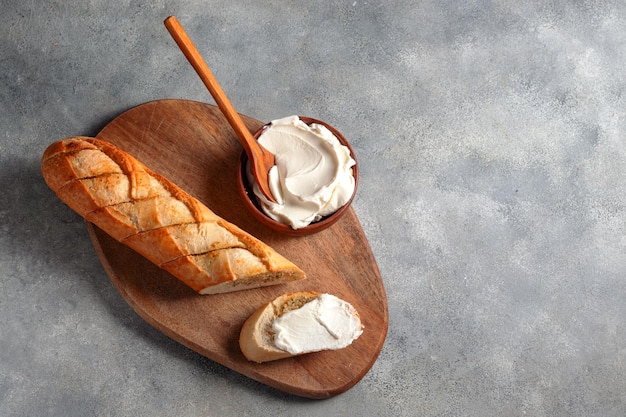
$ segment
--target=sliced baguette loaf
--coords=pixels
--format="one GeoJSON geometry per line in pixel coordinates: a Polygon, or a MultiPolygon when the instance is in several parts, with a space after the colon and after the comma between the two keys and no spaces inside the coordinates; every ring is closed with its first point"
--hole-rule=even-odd
{"type": "Polygon", "coordinates": [[[153,172],[133,157],[106,141],[85,137],[71,137],[51,144],[43,154],[41,170],[45,181],[61,200],[78,213],[117,240],[127,245],[201,294],[214,294],[283,283],[305,278],[304,272],[267,245],[215,214],[199,201],[162,176],[153,172]]]}
{"type": "Polygon", "coordinates": [[[332,295],[315,292],[295,292],[280,296],[256,310],[244,323],[240,332],[239,342],[241,351],[248,360],[261,363],[324,350],[336,350],[348,346],[362,334],[363,328],[359,315],[352,305],[332,295]]]}

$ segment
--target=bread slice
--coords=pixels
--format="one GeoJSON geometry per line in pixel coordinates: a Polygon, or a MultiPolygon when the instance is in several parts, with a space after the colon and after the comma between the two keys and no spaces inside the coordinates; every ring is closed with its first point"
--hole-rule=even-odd
{"type": "Polygon", "coordinates": [[[135,158],[106,141],[87,137],[71,137],[51,144],[44,153],[41,168],[45,181],[61,200],[83,217],[117,240],[133,249],[201,294],[214,294],[283,283],[306,278],[303,271],[264,243],[218,216],[203,204],[167,179],[153,172],[135,158]]]}
{"type": "Polygon", "coordinates": [[[363,327],[359,315],[352,305],[332,295],[315,292],[296,292],[282,295],[258,309],[244,322],[240,334],[239,342],[241,351],[248,360],[261,363],[324,350],[334,350],[347,347],[363,333],[363,327]]]}

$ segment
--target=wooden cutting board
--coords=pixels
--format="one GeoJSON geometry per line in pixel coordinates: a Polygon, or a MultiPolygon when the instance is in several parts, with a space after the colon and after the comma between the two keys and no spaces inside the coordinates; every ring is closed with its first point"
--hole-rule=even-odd
{"type": "MultiPolygon", "coordinates": [[[[164,175],[204,203],[217,214],[240,227],[270,245],[305,271],[308,279],[293,283],[225,294],[200,296],[170,275],[89,223],[88,229],[98,255],[113,283],[127,303],[147,322],[181,344],[235,371],[275,388],[295,395],[312,398],[326,398],[344,392],[356,384],[370,369],[381,351],[388,329],[388,314],[385,290],[377,265],[357,217],[352,209],[337,223],[325,231],[306,237],[293,237],[280,235],[260,224],[244,208],[236,187],[237,165],[242,149],[234,133],[217,107],[203,103],[180,100],[158,100],[130,109],[109,123],[97,136],[114,144],[137,158],[154,171],[164,175]],[[329,292],[353,304],[359,312],[365,326],[364,333],[349,347],[341,350],[314,353],[293,358],[260,364],[247,361],[239,350],[238,337],[242,324],[253,311],[281,294],[300,290],[329,292]]],[[[262,122],[243,116],[244,121],[252,132],[261,127],[262,122]]]]}

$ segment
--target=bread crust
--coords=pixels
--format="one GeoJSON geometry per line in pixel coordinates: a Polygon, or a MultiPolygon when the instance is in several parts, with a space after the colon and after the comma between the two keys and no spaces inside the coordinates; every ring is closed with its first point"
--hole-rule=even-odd
{"type": "Polygon", "coordinates": [[[46,182],[61,200],[83,217],[97,226],[117,240],[127,245],[201,294],[232,291],[288,282],[305,278],[303,271],[267,245],[217,215],[199,201],[162,176],[152,171],[133,157],[106,141],[87,137],[71,137],[51,144],[43,154],[41,171],[46,182]]]}

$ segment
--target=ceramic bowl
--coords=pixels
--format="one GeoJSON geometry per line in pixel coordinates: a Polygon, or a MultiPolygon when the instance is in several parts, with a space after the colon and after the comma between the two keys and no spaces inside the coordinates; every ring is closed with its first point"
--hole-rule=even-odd
{"type": "MultiPolygon", "coordinates": [[[[239,191],[245,207],[259,222],[277,232],[292,236],[301,236],[310,235],[321,231],[335,224],[348,210],[355,196],[358,184],[358,163],[352,167],[355,181],[355,188],[351,197],[348,202],[332,214],[312,223],[304,228],[294,229],[288,225],[275,221],[264,213],[257,198],[254,193],[246,175],[246,168],[248,164],[248,159],[246,153],[242,152],[239,163],[238,171],[238,183],[239,191]]],[[[337,138],[341,144],[346,146],[349,150],[352,158],[357,161],[352,148],[349,143],[341,133],[329,124],[312,118],[300,116],[300,120],[309,125],[313,123],[322,125],[329,129],[337,138]]],[[[254,134],[254,139],[258,139],[263,132],[270,124],[266,124],[254,134]]]]}

